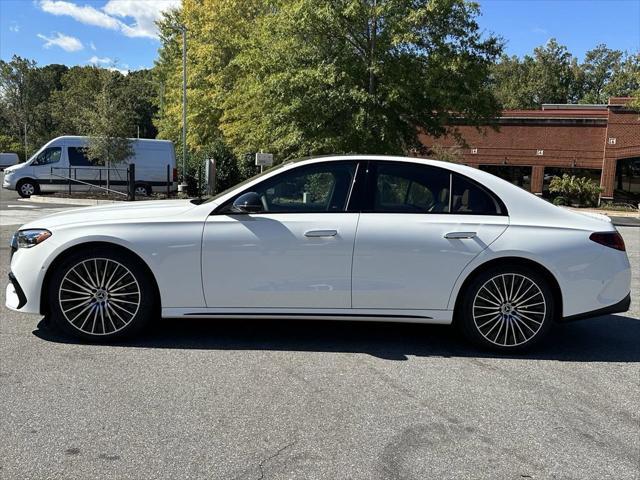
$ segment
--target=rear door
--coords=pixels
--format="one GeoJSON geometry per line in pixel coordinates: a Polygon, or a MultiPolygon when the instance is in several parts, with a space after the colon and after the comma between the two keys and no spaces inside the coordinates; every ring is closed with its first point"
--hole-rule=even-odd
{"type": "Polygon", "coordinates": [[[466,265],[500,235],[508,226],[508,218],[501,202],[479,185],[462,176],[440,168],[417,163],[395,162],[371,162],[369,167],[365,205],[360,217],[354,250],[353,271],[353,308],[400,309],[447,309],[450,295],[456,280],[466,265]]]}

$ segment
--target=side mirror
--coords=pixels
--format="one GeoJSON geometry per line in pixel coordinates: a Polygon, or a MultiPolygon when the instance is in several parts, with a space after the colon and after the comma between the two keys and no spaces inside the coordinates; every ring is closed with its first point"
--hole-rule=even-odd
{"type": "Polygon", "coordinates": [[[233,203],[233,211],[239,213],[254,213],[263,211],[264,209],[262,201],[260,195],[255,192],[247,192],[238,197],[233,203]]]}

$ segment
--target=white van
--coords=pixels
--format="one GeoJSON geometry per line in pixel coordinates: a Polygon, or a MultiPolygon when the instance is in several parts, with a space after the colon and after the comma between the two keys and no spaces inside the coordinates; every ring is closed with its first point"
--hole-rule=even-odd
{"type": "Polygon", "coordinates": [[[127,164],[135,164],[135,187],[137,195],[149,195],[155,190],[166,193],[167,187],[174,193],[177,189],[177,174],[174,147],[170,140],[132,139],[133,156],[119,165],[111,165],[111,169],[92,163],[84,153],[88,143],[88,137],[74,136],[62,136],[49,141],[25,163],[5,169],[3,188],[17,190],[21,197],[28,197],[39,192],[94,191],[100,190],[97,186],[106,187],[108,180],[109,188],[123,192],[127,190],[127,164]]]}
{"type": "Polygon", "coordinates": [[[4,169],[10,166],[16,165],[19,161],[19,157],[16,153],[12,153],[0,152],[0,170],[4,169]]]}

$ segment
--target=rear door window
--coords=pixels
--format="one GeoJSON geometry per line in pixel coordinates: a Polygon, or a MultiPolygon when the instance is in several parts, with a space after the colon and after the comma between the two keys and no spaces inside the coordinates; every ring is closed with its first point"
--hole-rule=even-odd
{"type": "Polygon", "coordinates": [[[482,187],[464,176],[454,173],[452,180],[452,186],[451,213],[458,214],[493,215],[502,215],[506,214],[504,207],[499,203],[495,197],[482,187]]]}
{"type": "Polygon", "coordinates": [[[373,192],[373,211],[384,213],[447,213],[449,208],[450,175],[447,171],[439,168],[415,163],[391,162],[375,162],[373,169],[373,178],[369,185],[373,192]]]}

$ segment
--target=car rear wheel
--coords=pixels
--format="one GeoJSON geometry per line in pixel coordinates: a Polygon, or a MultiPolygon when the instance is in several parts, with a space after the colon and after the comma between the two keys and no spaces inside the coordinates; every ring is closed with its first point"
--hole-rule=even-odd
{"type": "Polygon", "coordinates": [[[472,280],[465,292],[459,319],[463,333],[473,342],[484,347],[506,351],[515,351],[529,348],[541,340],[547,332],[554,318],[555,307],[553,295],[546,279],[536,271],[522,267],[500,267],[485,271],[472,280]]]}
{"type": "Polygon", "coordinates": [[[36,181],[28,179],[24,180],[20,180],[17,185],[16,189],[19,195],[23,198],[28,198],[33,195],[37,194],[39,191],[39,187],[36,181]]]}
{"type": "Polygon", "coordinates": [[[53,323],[67,333],[81,338],[96,341],[107,341],[132,335],[140,330],[151,319],[156,301],[153,284],[146,270],[133,255],[102,249],[83,251],[71,255],[63,261],[53,273],[49,286],[49,301],[53,323]]]}

